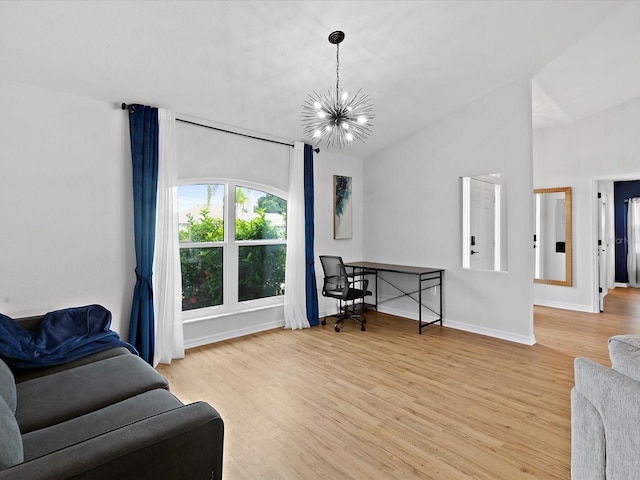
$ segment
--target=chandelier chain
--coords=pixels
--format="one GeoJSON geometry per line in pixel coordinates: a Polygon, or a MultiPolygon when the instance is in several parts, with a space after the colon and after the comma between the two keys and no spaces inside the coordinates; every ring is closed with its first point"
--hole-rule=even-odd
{"type": "Polygon", "coordinates": [[[336,52],[336,99],[340,98],[339,97],[339,43],[337,43],[336,46],[337,51],[336,52]]]}

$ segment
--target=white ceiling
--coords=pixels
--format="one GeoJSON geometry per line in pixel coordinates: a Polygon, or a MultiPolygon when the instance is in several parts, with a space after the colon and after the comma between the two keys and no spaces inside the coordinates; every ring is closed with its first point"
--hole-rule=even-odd
{"type": "Polygon", "coordinates": [[[0,77],[110,102],[145,103],[174,109],[178,115],[199,118],[238,129],[289,141],[304,140],[300,123],[301,106],[308,92],[335,88],[335,47],[326,39],[333,30],[343,30],[347,35],[340,48],[340,85],[349,91],[362,87],[373,99],[376,117],[371,138],[343,149],[346,154],[366,157],[495,89],[522,77],[534,77],[535,126],[541,127],[573,121],[640,96],[640,2],[607,0],[453,1],[143,1],[78,2],[40,1],[18,2],[0,1],[0,77]]]}

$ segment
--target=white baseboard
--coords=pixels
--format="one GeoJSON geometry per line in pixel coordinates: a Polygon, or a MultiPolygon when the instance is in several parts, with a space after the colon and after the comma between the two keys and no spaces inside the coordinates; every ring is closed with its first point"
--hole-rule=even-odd
{"type": "Polygon", "coordinates": [[[444,326],[455,329],[462,330],[468,332],[487,336],[530,346],[534,345],[537,342],[534,335],[529,336],[525,336],[486,327],[482,327],[465,323],[444,319],[444,326]]]}
{"type": "MultiPolygon", "coordinates": [[[[185,349],[197,347],[268,330],[279,328],[284,328],[284,321],[274,321],[248,327],[190,339],[185,342],[185,349]]],[[[443,326],[468,332],[487,336],[527,345],[534,345],[536,341],[535,337],[516,335],[512,333],[451,320],[445,318],[443,321],[443,326]]],[[[417,321],[418,317],[417,312],[410,312],[382,306],[378,308],[379,312],[411,319],[417,321]]],[[[337,310],[323,311],[319,313],[319,318],[322,319],[330,315],[337,313],[337,310]]],[[[423,321],[435,320],[435,317],[423,316],[423,321]]]]}
{"type": "MultiPolygon", "coordinates": [[[[517,335],[512,333],[494,329],[451,320],[445,318],[443,321],[443,326],[468,332],[487,336],[501,339],[530,346],[536,343],[535,335],[527,336],[517,335]]],[[[386,307],[380,307],[377,309],[381,312],[412,319],[418,321],[418,314],[414,312],[408,312],[386,307]]],[[[435,320],[435,317],[427,317],[423,316],[423,321],[435,320]]]]}
{"type": "Polygon", "coordinates": [[[534,305],[556,308],[560,309],[577,311],[589,313],[595,313],[591,306],[584,305],[578,304],[571,304],[562,302],[550,301],[540,301],[534,300],[534,305]]]}
{"type": "Polygon", "coordinates": [[[218,342],[247,335],[277,328],[284,328],[284,321],[279,321],[269,322],[240,329],[228,331],[206,336],[194,338],[185,341],[185,349],[192,348],[218,342]]]}

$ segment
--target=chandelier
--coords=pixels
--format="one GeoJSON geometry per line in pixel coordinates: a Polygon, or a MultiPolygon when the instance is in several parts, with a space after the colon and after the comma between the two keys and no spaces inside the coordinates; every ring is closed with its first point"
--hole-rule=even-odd
{"type": "Polygon", "coordinates": [[[335,31],[328,36],[329,43],[336,45],[336,81],[335,98],[330,88],[325,95],[314,91],[302,105],[302,125],[305,136],[317,144],[324,142],[328,148],[334,146],[340,147],[344,146],[356,139],[364,142],[371,132],[371,121],[374,117],[372,104],[369,96],[358,89],[355,95],[351,95],[346,91],[341,91],[339,85],[339,44],[346,38],[343,31],[335,31]]]}

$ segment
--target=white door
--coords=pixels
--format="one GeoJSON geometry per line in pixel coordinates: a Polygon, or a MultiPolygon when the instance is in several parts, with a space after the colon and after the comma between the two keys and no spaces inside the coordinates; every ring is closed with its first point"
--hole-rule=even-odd
{"type": "Polygon", "coordinates": [[[599,193],[598,204],[598,244],[597,248],[598,256],[598,268],[599,290],[599,310],[604,312],[604,296],[608,293],[607,271],[608,273],[607,262],[608,253],[607,248],[607,207],[604,195],[599,193]]]}

